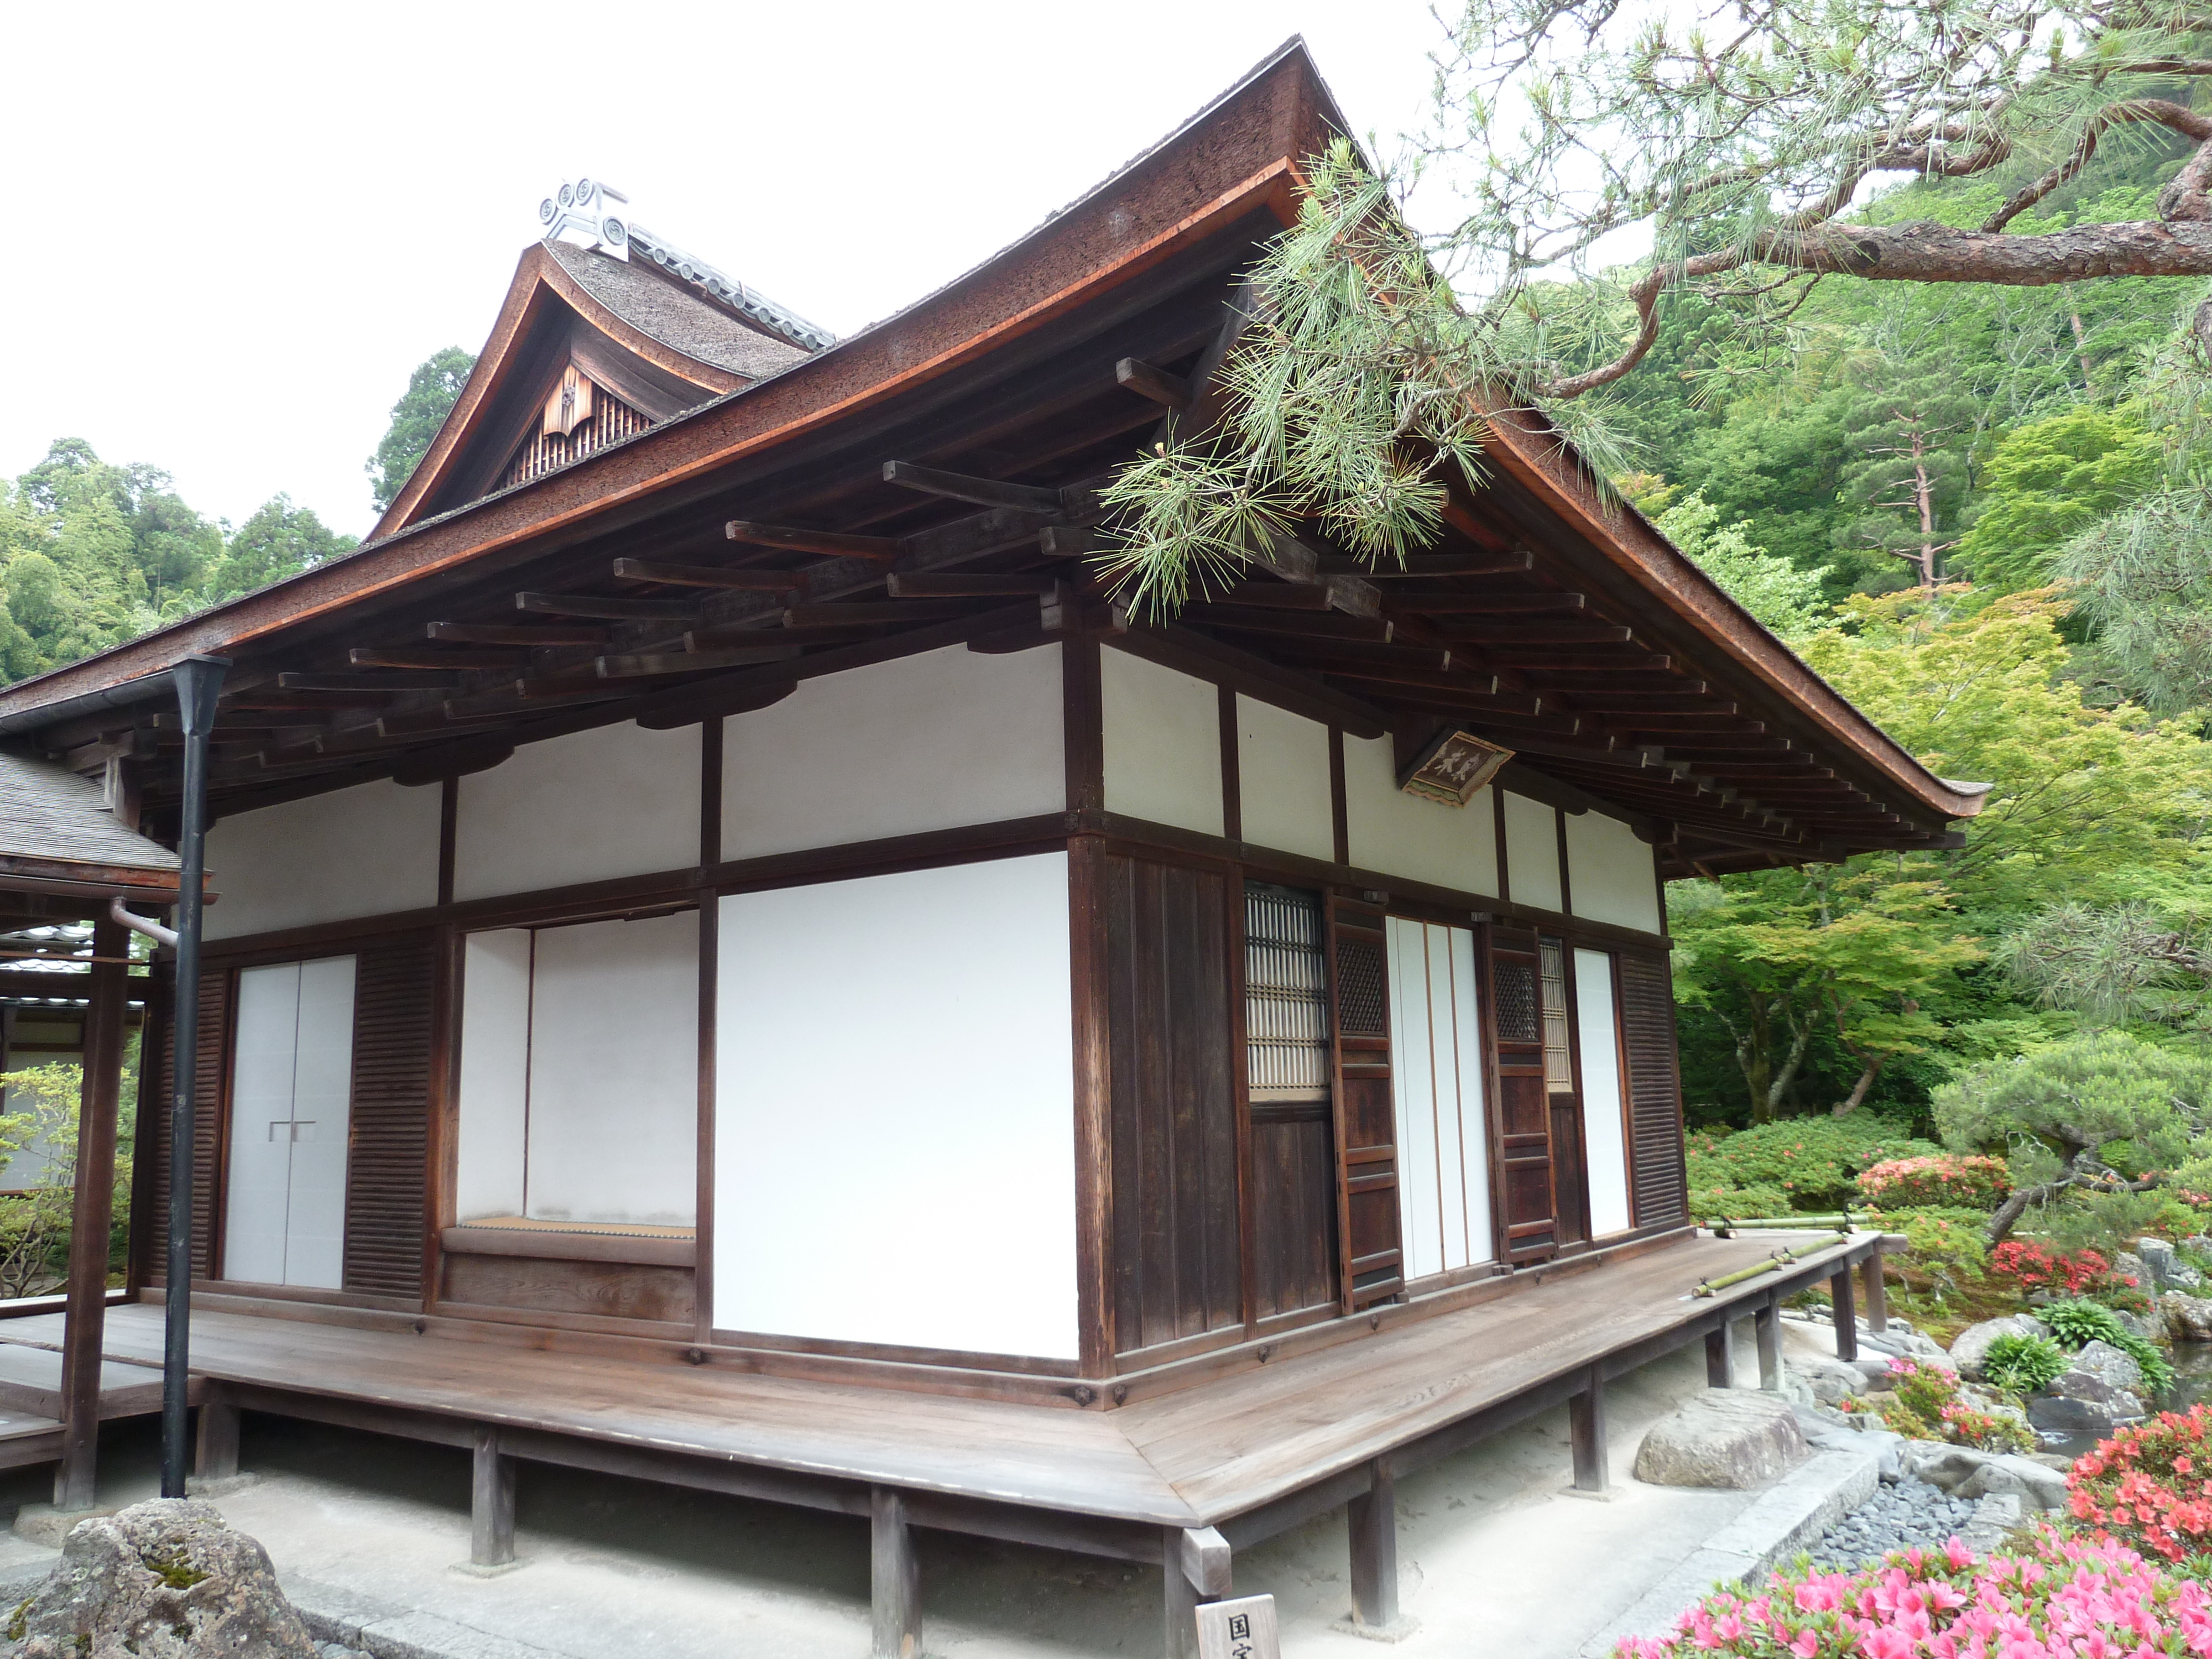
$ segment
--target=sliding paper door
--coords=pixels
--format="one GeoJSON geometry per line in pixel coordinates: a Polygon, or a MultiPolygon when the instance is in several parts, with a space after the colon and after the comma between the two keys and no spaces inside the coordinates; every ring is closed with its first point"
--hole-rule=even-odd
{"type": "Polygon", "coordinates": [[[242,969],[239,978],[222,1277],[228,1279],[322,1288],[342,1286],[353,1051],[356,958],[346,957],[242,969]]]}
{"type": "Polygon", "coordinates": [[[1588,1182],[1590,1236],[1595,1239],[1628,1230],[1632,1224],[1626,1129],[1613,956],[1607,952],[1578,948],[1573,951],[1584,1152],[1588,1182]]]}
{"type": "Polygon", "coordinates": [[[1494,1255],[1486,1127],[1475,970],[1475,938],[1472,930],[1393,917],[1388,920],[1395,1112],[1400,1162],[1400,1207],[1408,1280],[1488,1261],[1494,1255]]]}

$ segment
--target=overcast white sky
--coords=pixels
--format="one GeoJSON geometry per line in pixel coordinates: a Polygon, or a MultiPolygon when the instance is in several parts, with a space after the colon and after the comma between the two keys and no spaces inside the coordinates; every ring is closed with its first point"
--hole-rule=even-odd
{"type": "Polygon", "coordinates": [[[373,521],[364,465],[413,366],[444,344],[481,345],[522,249],[537,235],[536,205],[564,177],[598,175],[629,193],[635,219],[841,335],[898,308],[1007,243],[1175,126],[1294,32],[1304,34],[1355,128],[1391,138],[1419,118],[1438,30],[1424,1],[1093,0],[1092,3],[446,3],[12,8],[7,22],[10,68],[0,117],[16,250],[0,270],[14,343],[0,414],[0,475],[33,465],[57,435],[86,437],[106,459],[156,464],[199,510],[238,522],[278,490],[356,534],[373,521]]]}

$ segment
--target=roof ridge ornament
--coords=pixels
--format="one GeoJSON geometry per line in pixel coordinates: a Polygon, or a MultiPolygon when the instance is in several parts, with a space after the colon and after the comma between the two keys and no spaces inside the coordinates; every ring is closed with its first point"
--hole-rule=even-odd
{"type": "Polygon", "coordinates": [[[547,240],[564,239],[627,262],[631,231],[624,216],[629,197],[601,181],[586,177],[573,182],[563,180],[556,193],[542,201],[538,213],[547,240]]]}

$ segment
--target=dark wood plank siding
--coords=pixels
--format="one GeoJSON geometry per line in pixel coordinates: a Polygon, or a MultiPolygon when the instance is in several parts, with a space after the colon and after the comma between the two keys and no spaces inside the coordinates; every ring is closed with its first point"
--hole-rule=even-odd
{"type": "Polygon", "coordinates": [[[1627,1062],[1634,1223],[1640,1228],[1686,1219],[1686,1182],[1674,1018],[1669,963],[1658,955],[1624,951],[1618,957],[1623,1037],[1627,1062]]]}
{"type": "Polygon", "coordinates": [[[1491,930],[1489,983],[1498,1059],[1499,1139],[1497,1150],[1501,1166],[1507,1257],[1514,1262],[1538,1260],[1556,1252],[1559,1243],[1551,1140],[1551,1118],[1543,1059],[1539,965],[1535,938],[1524,931],[1498,927],[1491,930]]]}
{"type": "MultiPolygon", "coordinates": [[[[196,1094],[194,1180],[191,1266],[195,1275],[212,1276],[226,1102],[225,1087],[230,1033],[230,974],[221,969],[202,973],[196,1094]]],[[[170,1186],[170,1127],[173,1101],[173,1005],[161,1026],[150,1121],[142,1121],[137,1133],[150,1138],[150,1189],[144,1263],[146,1277],[159,1279],[166,1274],[170,1186]]]]}
{"type": "Polygon", "coordinates": [[[1340,1306],[1347,1312],[1399,1292],[1404,1282],[1390,1030],[1387,940],[1380,907],[1338,896],[1330,903],[1331,984],[1336,1053],[1336,1123],[1340,1150],[1340,1306]]]}
{"type": "Polygon", "coordinates": [[[363,948],[357,957],[350,1138],[343,1282],[347,1290],[411,1297],[421,1295],[434,980],[431,939],[421,934],[363,948]]]}
{"type": "Polygon", "coordinates": [[[1116,1349],[1124,1352],[1241,1323],[1237,1156],[1224,878],[1214,872],[1111,855],[1105,861],[1109,1091],[1112,1119],[1113,1270],[1116,1349]]]}
{"type": "Polygon", "coordinates": [[[1326,1103],[1255,1108],[1252,1115],[1252,1194],[1255,1313],[1259,1318],[1330,1304],[1339,1301],[1335,1165],[1330,1107],[1326,1103]]]}

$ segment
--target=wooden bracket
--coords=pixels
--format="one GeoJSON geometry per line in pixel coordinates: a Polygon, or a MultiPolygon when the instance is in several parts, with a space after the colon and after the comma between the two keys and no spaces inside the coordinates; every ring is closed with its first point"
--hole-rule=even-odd
{"type": "Polygon", "coordinates": [[[1232,1584],[1232,1548],[1226,1538],[1214,1527],[1182,1530],[1178,1561],[1182,1576],[1202,1595],[1216,1597],[1228,1595],[1232,1584]]]}

